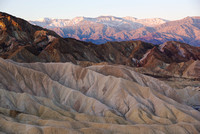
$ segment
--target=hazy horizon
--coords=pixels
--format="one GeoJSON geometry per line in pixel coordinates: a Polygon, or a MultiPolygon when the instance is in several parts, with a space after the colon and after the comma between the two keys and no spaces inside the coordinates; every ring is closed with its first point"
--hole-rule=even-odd
{"type": "Polygon", "coordinates": [[[200,16],[200,10],[198,6],[200,3],[200,1],[196,0],[170,0],[166,1],[154,0],[148,1],[150,0],[142,0],[138,1],[134,0],[113,0],[105,1],[107,0],[95,1],[87,0],[83,1],[77,0],[69,1],[71,0],[59,0],[55,1],[41,0],[43,1],[36,0],[32,1],[20,0],[0,0],[0,11],[28,20],[37,20],[43,18],[69,19],[77,17],[87,17],[94,18],[100,16],[109,16],[124,17],[129,16],[134,17],[139,19],[150,18],[160,18],[168,20],[176,20],[184,18],[188,16],[200,16]]]}

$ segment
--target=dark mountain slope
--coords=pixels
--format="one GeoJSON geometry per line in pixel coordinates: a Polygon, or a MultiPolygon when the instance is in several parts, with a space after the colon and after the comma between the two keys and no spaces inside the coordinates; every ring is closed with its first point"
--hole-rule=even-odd
{"type": "Polygon", "coordinates": [[[133,65],[130,59],[134,57],[138,59],[149,49],[153,47],[153,45],[139,41],[135,41],[123,42],[119,43],[117,42],[113,42],[97,46],[96,44],[88,43],[69,38],[67,39],[62,38],[55,33],[49,30],[36,26],[30,24],[24,20],[9,15],[5,13],[0,13],[1,17],[0,21],[1,27],[0,54],[1,58],[8,58],[17,61],[32,62],[36,61],[55,62],[63,62],[70,61],[76,64],[76,60],[84,61],[99,62],[107,62],[121,64],[128,64],[133,65]]]}

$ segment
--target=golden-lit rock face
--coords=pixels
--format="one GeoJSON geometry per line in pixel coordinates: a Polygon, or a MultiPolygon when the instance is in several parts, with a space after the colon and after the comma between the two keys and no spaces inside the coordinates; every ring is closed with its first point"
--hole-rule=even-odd
{"type": "Polygon", "coordinates": [[[132,68],[124,66],[104,65],[96,65],[88,67],[82,67],[69,63],[18,63],[8,60],[0,59],[0,127],[2,132],[9,133],[82,133],[130,133],[134,132],[139,133],[167,133],[171,134],[182,133],[199,133],[200,119],[200,112],[189,106],[189,103],[194,105],[195,103],[193,94],[200,96],[199,90],[193,90],[193,93],[188,94],[188,89],[181,89],[177,90],[169,86],[163,82],[154,78],[135,72],[132,68]],[[184,103],[187,97],[188,104],[184,103]],[[189,99],[191,97],[194,99],[189,99]]]}
{"type": "MultiPolygon", "coordinates": [[[[23,49],[27,50],[30,52],[29,56],[31,54],[36,55],[50,43],[56,38],[59,37],[54,32],[45,30],[37,26],[34,26],[23,20],[7,14],[5,13],[0,13],[0,57],[5,58],[11,58],[15,56],[15,54],[21,53],[21,50],[25,51],[23,49]]],[[[25,62],[26,61],[31,61],[26,58],[23,58],[25,62]]],[[[25,56],[23,57],[29,57],[27,56],[23,55],[25,56]]],[[[22,60],[21,58],[21,60],[19,59],[21,62],[22,60]]]]}
{"type": "Polygon", "coordinates": [[[2,30],[6,30],[6,27],[4,23],[2,22],[1,21],[0,26],[2,30]]]}

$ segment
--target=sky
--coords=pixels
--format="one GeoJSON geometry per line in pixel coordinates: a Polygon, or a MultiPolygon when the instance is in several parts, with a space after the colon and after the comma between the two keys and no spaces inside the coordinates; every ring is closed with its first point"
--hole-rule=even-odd
{"type": "Polygon", "coordinates": [[[0,0],[0,11],[5,12],[18,17],[28,20],[35,20],[46,17],[51,18],[67,19],[71,19],[78,16],[92,17],[105,16],[114,16],[121,17],[130,16],[142,19],[143,18],[161,18],[169,20],[175,20],[184,18],[188,16],[200,16],[200,0],[97,0],[52,0],[0,0]]]}

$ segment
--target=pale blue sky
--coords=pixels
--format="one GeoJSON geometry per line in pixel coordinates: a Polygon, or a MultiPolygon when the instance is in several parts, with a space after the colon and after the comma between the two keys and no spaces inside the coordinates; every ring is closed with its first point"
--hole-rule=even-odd
{"type": "Polygon", "coordinates": [[[97,0],[53,0],[55,1],[49,0],[0,0],[0,11],[6,12],[15,16],[23,18],[27,20],[35,20],[41,18],[47,17],[54,18],[61,18],[65,19],[70,18],[70,19],[78,16],[95,17],[103,15],[109,15],[121,17],[128,16],[132,16],[138,18],[153,18],[157,17],[172,20],[180,19],[189,16],[200,16],[200,0],[97,0]]]}

